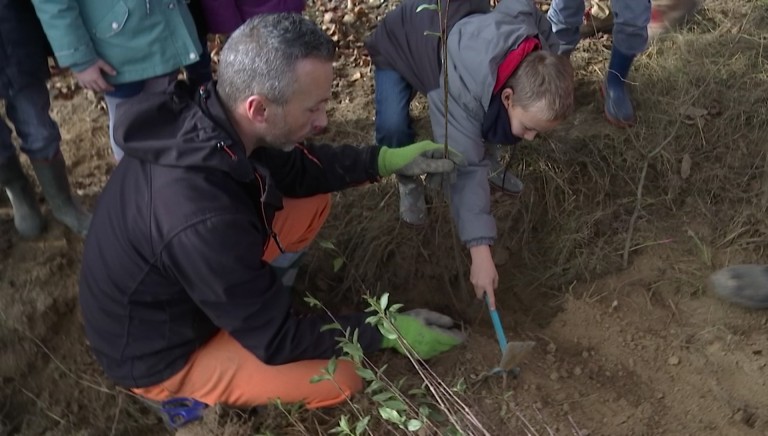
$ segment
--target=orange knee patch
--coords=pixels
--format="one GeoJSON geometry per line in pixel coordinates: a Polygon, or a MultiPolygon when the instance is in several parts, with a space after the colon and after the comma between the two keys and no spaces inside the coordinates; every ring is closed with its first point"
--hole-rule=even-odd
{"type": "MultiPolygon", "coordinates": [[[[297,252],[305,248],[314,240],[329,214],[331,202],[330,194],[323,194],[304,198],[283,198],[284,208],[275,214],[272,227],[286,252],[297,252]]],[[[274,241],[270,241],[263,258],[268,261],[274,260],[280,253],[279,249],[274,241]]]]}

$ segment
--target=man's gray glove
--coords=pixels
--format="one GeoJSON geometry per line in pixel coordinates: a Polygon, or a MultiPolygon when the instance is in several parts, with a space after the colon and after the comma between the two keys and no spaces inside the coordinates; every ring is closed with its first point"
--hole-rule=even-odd
{"type": "MultiPolygon", "coordinates": [[[[466,335],[455,327],[454,322],[450,317],[427,309],[416,309],[392,315],[392,323],[403,339],[421,359],[428,359],[447,351],[460,344],[466,339],[466,335]]],[[[403,354],[407,355],[396,336],[390,337],[384,335],[381,348],[394,348],[403,354]]]]}
{"type": "Polygon", "coordinates": [[[384,177],[394,174],[413,177],[425,174],[435,174],[450,173],[459,165],[463,165],[463,157],[458,153],[449,149],[449,156],[445,158],[445,148],[442,144],[438,144],[431,141],[422,141],[402,148],[392,149],[385,146],[381,147],[378,158],[378,164],[379,174],[384,177]]]}

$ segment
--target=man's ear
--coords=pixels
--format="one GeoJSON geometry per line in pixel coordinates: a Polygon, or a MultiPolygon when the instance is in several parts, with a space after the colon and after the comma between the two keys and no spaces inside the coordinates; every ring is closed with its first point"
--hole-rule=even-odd
{"type": "Polygon", "coordinates": [[[253,95],[246,99],[245,104],[245,112],[250,120],[258,124],[262,124],[266,122],[268,101],[263,97],[259,95],[253,95]]]}
{"type": "Polygon", "coordinates": [[[509,110],[513,105],[513,101],[514,93],[512,89],[513,88],[506,87],[508,88],[504,88],[501,92],[501,96],[502,102],[506,108],[507,109],[509,110]]]}

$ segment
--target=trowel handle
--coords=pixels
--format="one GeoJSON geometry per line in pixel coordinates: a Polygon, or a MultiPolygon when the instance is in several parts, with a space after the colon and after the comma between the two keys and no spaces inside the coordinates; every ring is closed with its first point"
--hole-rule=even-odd
{"type": "Polygon", "coordinates": [[[484,294],[485,301],[488,307],[490,315],[494,328],[501,351],[505,352],[507,346],[507,342],[503,328],[501,324],[500,317],[495,309],[491,309],[490,304],[487,294],[484,294]]]}

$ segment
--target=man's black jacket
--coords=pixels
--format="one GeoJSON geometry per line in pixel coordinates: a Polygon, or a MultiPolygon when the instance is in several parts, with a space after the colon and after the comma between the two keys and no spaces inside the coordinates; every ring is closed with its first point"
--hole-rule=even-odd
{"type": "MultiPolygon", "coordinates": [[[[331,320],[325,316],[296,317],[291,314],[289,291],[283,288],[273,269],[261,257],[272,234],[271,225],[275,212],[282,208],[282,196],[306,197],[378,180],[378,148],[322,145],[298,147],[290,152],[259,148],[248,158],[225,113],[213,84],[195,91],[179,82],[165,94],[142,95],[119,106],[114,139],[126,151],[98,200],[84,250],[80,284],[80,302],[88,339],[94,353],[109,377],[124,387],[147,387],[163,381],[180,370],[193,352],[222,328],[266,364],[279,364],[307,359],[329,358],[337,353],[337,331],[320,329],[331,320]]],[[[360,329],[359,339],[365,351],[375,351],[381,344],[380,332],[364,323],[364,314],[338,317],[341,325],[360,329]]]]}

